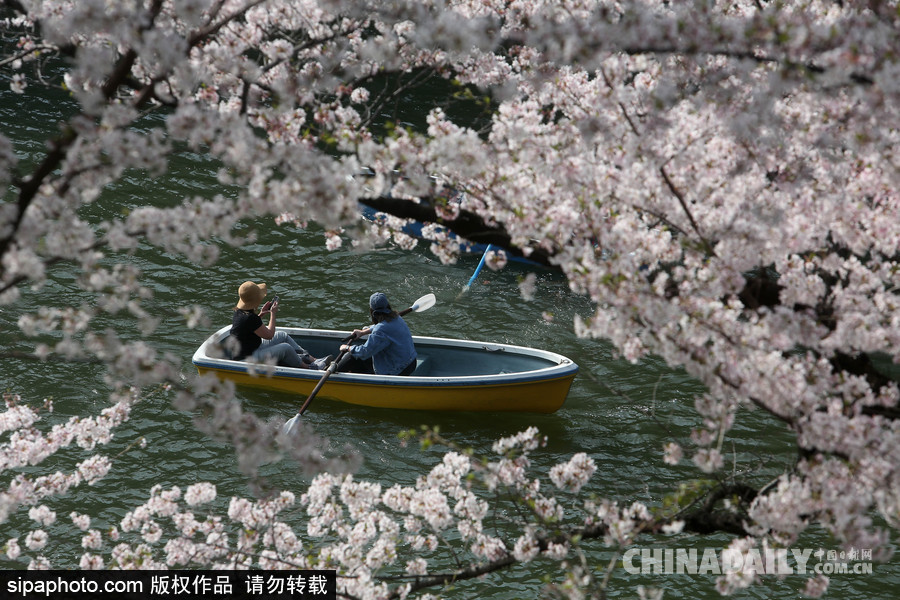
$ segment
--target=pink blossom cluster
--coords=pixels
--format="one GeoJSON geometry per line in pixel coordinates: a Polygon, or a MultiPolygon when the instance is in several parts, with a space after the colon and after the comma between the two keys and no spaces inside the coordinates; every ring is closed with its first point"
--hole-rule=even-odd
{"type": "MultiPolygon", "coordinates": [[[[497,442],[496,447],[503,452],[497,465],[452,450],[444,455],[439,463],[409,486],[397,484],[385,490],[377,483],[357,480],[354,476],[323,473],[315,477],[299,500],[289,491],[259,500],[233,497],[226,501],[217,497],[216,486],[208,482],[193,483],[188,488],[153,486],[146,502],[127,512],[117,526],[105,532],[92,527],[91,516],[73,511],[68,518],[81,535],[80,568],[162,569],[195,566],[238,569],[337,568],[340,593],[363,598],[382,598],[409,591],[408,583],[394,584],[380,576],[386,569],[399,568],[408,575],[426,576],[445,568],[447,556],[469,556],[470,565],[460,571],[465,578],[468,570],[504,562],[511,557],[526,563],[540,554],[557,562],[567,558],[570,543],[561,539],[545,542],[547,531],[555,531],[567,516],[561,503],[551,515],[538,508],[541,501],[556,501],[538,494],[540,480],[519,476],[510,484],[519,486],[524,495],[510,491],[509,499],[521,508],[534,503],[531,519],[526,516],[520,524],[525,534],[515,540],[516,527],[502,533],[485,521],[491,518],[489,480],[514,451],[522,463],[537,446],[538,432],[533,429],[497,442]],[[305,532],[295,530],[297,506],[305,512],[305,532]]],[[[8,540],[5,549],[9,559],[23,560],[23,550],[34,554],[32,567],[51,565],[41,553],[52,540],[44,528],[56,522],[56,514],[46,503],[32,508],[28,516],[40,527],[28,533],[22,549],[17,538],[8,540]]],[[[551,469],[550,479],[557,479],[564,473],[593,471],[592,461],[582,454],[551,469]]],[[[649,518],[645,510],[630,509],[605,515],[610,523],[649,518]]]]}
{"type": "Polygon", "coordinates": [[[101,411],[99,415],[88,417],[72,417],[65,422],[54,425],[47,434],[41,432],[37,425],[41,418],[37,411],[21,403],[21,399],[14,396],[5,396],[7,408],[0,421],[16,427],[0,445],[0,472],[12,478],[0,490],[0,522],[5,521],[20,505],[31,506],[29,514],[32,519],[45,525],[55,522],[55,515],[45,504],[38,504],[48,498],[65,494],[70,489],[84,484],[92,485],[105,477],[111,467],[110,458],[100,454],[93,454],[77,463],[70,472],[58,470],[49,475],[32,476],[25,467],[34,467],[73,445],[92,453],[98,445],[107,445],[112,438],[114,429],[129,419],[133,397],[126,397],[116,404],[101,411]]]}
{"type": "MultiPolygon", "coordinates": [[[[230,388],[201,378],[183,384],[179,362],[140,340],[99,326],[105,313],[126,314],[146,334],[159,323],[131,253],[142,244],[209,266],[218,258],[220,244],[240,245],[254,240],[239,223],[255,219],[324,227],[326,247],[414,246],[416,241],[400,231],[408,216],[362,220],[357,203],[389,194],[399,215],[450,195],[459,201],[438,206],[424,234],[433,253],[447,263],[459,256],[459,239],[450,232],[475,220],[523,256],[541,258],[564,273],[572,291],[590,298],[593,309],[572,322],[578,335],[608,339],[622,357],[635,363],[652,354],[696,377],[707,389],[694,403],[698,424],[689,438],[666,445],[664,461],[681,466],[686,453],[698,475],[717,474],[745,459],[729,449],[735,427],[756,410],[792,434],[799,458],[771,484],[751,481],[758,492],[747,508],[749,543],[788,543],[811,527],[823,529],[847,546],[871,547],[888,559],[900,517],[898,386],[882,363],[899,362],[900,208],[898,173],[900,37],[893,3],[658,2],[573,0],[375,2],[371,0],[166,0],[155,2],[45,0],[11,3],[3,17],[6,44],[0,62],[13,93],[40,94],[46,84],[62,86],[77,105],[32,165],[21,164],[12,141],[0,131],[0,178],[17,198],[0,204],[0,303],[6,311],[46,283],[49,269],[63,262],[79,274],[76,283],[91,299],[72,307],[37,307],[16,319],[23,335],[53,334],[53,344],[34,344],[35,359],[103,362],[113,397],[111,412],[38,431],[36,412],[10,404],[0,423],[2,472],[35,465],[74,443],[93,452],[127,416],[129,389],[176,384],[172,402],[184,410],[210,409],[202,429],[234,441],[242,470],[250,475],[282,452],[297,458],[311,472],[336,466],[314,448],[313,436],[276,437],[274,427],[240,409],[230,388]],[[167,203],[141,197],[126,213],[90,220],[90,205],[126,172],[165,173],[171,157],[186,150],[215,158],[224,192],[167,203]],[[446,78],[490,99],[489,123],[458,123],[441,102],[428,108],[422,132],[399,128],[384,136],[379,117],[386,101],[371,84],[377,76],[410,83],[421,72],[446,78]],[[44,60],[59,53],[71,58],[60,83],[44,75],[44,60]]],[[[315,560],[344,565],[367,590],[377,566],[395,561],[398,526],[419,555],[404,558],[409,573],[421,574],[452,522],[474,556],[490,561],[511,551],[532,558],[540,536],[532,529],[510,544],[483,530],[480,505],[456,480],[460,465],[446,465],[432,483],[387,493],[405,518],[362,517],[381,490],[324,474],[301,504],[322,507],[311,532],[337,540],[315,560]]],[[[559,503],[526,475],[539,440],[528,432],[500,443],[484,477],[489,490],[515,490],[542,523],[559,516],[559,503]]],[[[46,498],[102,476],[110,462],[96,454],[66,473],[13,475],[0,494],[0,522],[18,505],[40,506],[46,498]]],[[[82,565],[160,565],[152,549],[164,536],[158,518],[181,500],[157,493],[153,505],[131,515],[127,529],[144,540],[82,565]]],[[[182,527],[205,535],[204,565],[225,561],[232,543],[217,523],[183,518],[182,527]]],[[[592,516],[609,527],[606,543],[622,545],[632,538],[639,518],[608,506],[592,516]]],[[[594,469],[588,457],[577,457],[552,474],[553,485],[578,493],[594,469]]],[[[196,539],[185,537],[172,552],[174,563],[194,555],[196,539]]],[[[273,530],[270,546],[296,550],[291,538],[273,530]]],[[[193,487],[189,504],[209,502],[211,489],[193,487]]],[[[526,276],[519,290],[532,299],[540,282],[526,276]]],[[[192,326],[204,323],[201,309],[182,315],[192,326]]],[[[750,579],[723,583],[722,591],[735,591],[750,579]]],[[[39,549],[44,538],[36,530],[26,544],[39,549]]],[[[815,579],[806,590],[821,594],[825,582],[815,579]]],[[[39,554],[32,566],[50,566],[39,554]]]]}

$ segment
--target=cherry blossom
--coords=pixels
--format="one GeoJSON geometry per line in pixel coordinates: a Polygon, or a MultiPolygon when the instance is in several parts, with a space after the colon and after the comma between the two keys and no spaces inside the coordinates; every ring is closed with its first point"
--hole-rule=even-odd
{"type": "Polygon", "coordinates": [[[189,486],[186,491],[184,496],[185,502],[189,505],[194,506],[207,503],[215,499],[216,495],[216,490],[215,486],[207,482],[203,482],[189,486]]]}
{"type": "Polygon", "coordinates": [[[32,551],[35,551],[43,549],[47,543],[48,539],[47,533],[44,530],[38,529],[30,532],[26,537],[25,544],[28,549],[32,551]]]}
{"type": "MultiPolygon", "coordinates": [[[[306,566],[313,562],[340,567],[349,596],[401,596],[446,582],[424,579],[452,530],[474,562],[495,567],[541,555],[558,563],[568,581],[595,585],[589,570],[570,561],[575,539],[621,549],[649,531],[699,528],[692,516],[737,533],[735,550],[795,542],[807,530],[826,532],[844,547],[870,547],[878,560],[889,560],[900,515],[898,385],[880,362],[899,362],[900,210],[897,194],[900,35],[892,3],[676,3],[559,1],[183,0],[128,2],[47,0],[4,3],[1,73],[18,98],[63,88],[73,104],[38,156],[24,164],[6,133],[0,131],[0,179],[10,190],[0,208],[0,306],[12,310],[46,284],[53,266],[65,264],[88,299],[73,307],[32,306],[16,314],[20,333],[33,341],[33,360],[100,363],[111,401],[95,413],[48,425],[26,390],[12,390],[0,419],[0,523],[24,506],[40,528],[54,522],[57,497],[106,477],[117,461],[101,452],[138,403],[163,389],[177,409],[208,413],[199,430],[233,442],[241,471],[255,482],[260,466],[281,457],[296,459],[313,479],[307,491],[260,500],[217,498],[213,482],[192,482],[186,491],[151,489],[147,503],[130,509],[110,540],[79,560],[84,568],[136,566],[306,566]],[[608,340],[622,358],[637,363],[651,354],[689,373],[707,389],[692,402],[698,417],[690,436],[665,443],[662,461],[697,481],[708,512],[652,516],[646,505],[606,499],[596,485],[594,458],[579,454],[554,468],[543,486],[528,457],[545,443],[535,428],[498,441],[491,457],[478,465],[453,448],[448,460],[407,486],[382,487],[349,476],[360,457],[325,455],[313,430],[290,436],[241,408],[232,387],[206,376],[183,380],[178,359],[102,325],[106,314],[126,315],[143,334],[158,326],[150,292],[131,254],[139,247],[180,254],[200,265],[213,265],[221,247],[254,241],[238,224],[259,219],[287,226],[321,225],[324,247],[366,250],[385,243],[409,250],[419,241],[401,231],[411,218],[424,222],[425,245],[443,262],[456,261],[462,240],[492,244],[492,269],[519,255],[558,270],[593,307],[571,323],[577,335],[608,340]],[[188,150],[219,162],[218,183],[236,191],[160,205],[148,196],[124,213],[91,220],[89,207],[126,173],[164,174],[172,157],[188,150]],[[491,107],[482,121],[461,123],[442,105],[427,108],[422,128],[385,128],[381,115],[389,96],[420,84],[419,74],[440,77],[491,107]],[[774,480],[759,480],[730,442],[758,410],[792,435],[794,458],[774,480]],[[515,499],[517,513],[529,515],[508,538],[484,528],[484,515],[503,492],[515,499]],[[294,504],[306,511],[306,534],[322,541],[313,560],[279,516],[294,504]],[[373,572],[392,567],[421,579],[393,588],[373,572]],[[550,538],[546,523],[562,518],[574,529],[563,542],[550,538]],[[555,487],[568,495],[600,494],[575,508],[549,491],[555,487]],[[224,518],[193,514],[221,500],[229,503],[224,518]],[[55,471],[51,457],[79,452],[77,461],[55,471]],[[359,214],[360,201],[379,213],[369,221],[359,214]],[[462,479],[477,475],[482,486],[475,491],[462,479]],[[376,79],[397,86],[381,95],[376,79]]],[[[23,556],[17,538],[7,541],[6,555],[36,569],[53,566],[45,555],[23,556]]],[[[719,590],[731,593],[761,580],[749,571],[720,579],[719,590]]],[[[38,553],[48,542],[46,529],[21,534],[26,549],[38,553]]],[[[518,286],[524,298],[534,298],[542,283],[531,273],[518,286]]],[[[207,322],[200,307],[187,307],[180,315],[192,328],[207,322]]],[[[812,597],[826,592],[827,579],[815,578],[803,590],[812,597]]],[[[73,527],[88,532],[90,522],[72,516],[73,527]]]]}
{"type": "Polygon", "coordinates": [[[9,559],[14,560],[18,558],[21,553],[21,549],[18,543],[18,538],[11,538],[6,542],[4,549],[6,555],[9,559]]]}
{"type": "Polygon", "coordinates": [[[584,453],[578,453],[571,458],[569,462],[564,465],[556,465],[550,472],[550,478],[557,487],[561,489],[567,489],[576,493],[585,485],[596,471],[596,466],[593,459],[592,459],[584,453]]]}

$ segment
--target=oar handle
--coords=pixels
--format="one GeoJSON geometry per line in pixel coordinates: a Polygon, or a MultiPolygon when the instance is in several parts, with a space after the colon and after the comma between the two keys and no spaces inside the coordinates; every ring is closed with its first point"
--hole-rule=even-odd
{"type": "Polygon", "coordinates": [[[304,403],[298,412],[298,415],[302,415],[306,410],[321,388],[330,375],[336,371],[345,355],[348,353],[342,352],[328,367],[325,372],[304,403]]]}
{"type": "Polygon", "coordinates": [[[482,269],[484,265],[489,252],[492,250],[492,245],[488,244],[479,262],[475,271],[469,280],[466,285],[467,288],[471,286],[474,282],[478,276],[482,269]]]}

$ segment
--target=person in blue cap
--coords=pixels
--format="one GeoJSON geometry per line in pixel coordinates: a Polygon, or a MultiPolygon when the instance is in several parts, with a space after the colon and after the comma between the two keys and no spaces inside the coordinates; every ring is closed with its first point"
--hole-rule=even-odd
{"type": "Polygon", "coordinates": [[[417,355],[409,328],[398,312],[392,309],[385,294],[381,292],[371,294],[369,303],[372,326],[354,330],[353,334],[354,338],[369,336],[365,343],[358,345],[349,345],[345,344],[340,347],[341,352],[348,352],[351,357],[350,364],[343,370],[353,372],[364,372],[386,375],[409,375],[415,370],[417,355]]]}

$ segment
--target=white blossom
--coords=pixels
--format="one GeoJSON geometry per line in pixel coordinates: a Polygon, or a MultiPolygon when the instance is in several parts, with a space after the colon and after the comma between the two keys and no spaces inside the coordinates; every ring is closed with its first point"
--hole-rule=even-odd
{"type": "MultiPolygon", "coordinates": [[[[877,560],[889,559],[898,522],[898,385],[874,365],[883,358],[900,363],[898,145],[899,39],[892,3],[619,3],[537,0],[530,2],[210,1],[124,2],[44,0],[16,4],[2,18],[10,90],[27,104],[59,85],[69,103],[42,143],[24,151],[8,131],[0,135],[0,178],[10,197],[0,207],[0,304],[28,358],[3,346],[10,359],[98,364],[111,401],[89,414],[44,420],[45,413],[7,392],[0,422],[0,469],[11,474],[0,494],[0,523],[26,509],[35,529],[7,541],[6,554],[34,568],[50,568],[47,527],[71,526],[56,520],[53,499],[104,480],[119,459],[102,453],[150,389],[168,385],[174,407],[204,416],[196,427],[235,446],[238,466],[253,479],[272,459],[291,454],[313,479],[298,501],[289,492],[264,499],[218,498],[213,483],[183,482],[187,490],[154,488],[143,505],[127,507],[105,550],[90,518],[76,511],[69,516],[88,552],[78,559],[82,568],[275,568],[332,565],[341,571],[341,595],[364,598],[406,595],[412,587],[375,578],[381,570],[418,575],[437,565],[427,553],[444,549],[464,555],[460,564],[507,560],[532,561],[547,526],[603,526],[597,544],[622,549],[654,527],[652,506],[606,500],[603,483],[575,510],[561,498],[585,493],[597,466],[580,451],[539,475],[531,456],[546,443],[534,427],[496,441],[492,457],[470,462],[458,451],[402,484],[361,481],[348,474],[359,460],[329,461],[310,440],[278,437],[276,427],[241,407],[232,385],[184,373],[180,362],[141,337],[166,324],[134,253],[164,252],[209,269],[224,248],[254,242],[248,223],[293,226],[324,232],[326,250],[418,247],[418,239],[405,231],[410,214],[435,216],[422,230],[424,245],[443,263],[455,263],[464,241],[452,229],[508,241],[485,257],[489,268],[508,268],[509,256],[521,254],[553,268],[590,307],[571,321],[578,336],[602,339],[637,369],[652,359],[685,371],[707,390],[686,402],[697,414],[690,434],[664,444],[663,463],[709,475],[725,470],[757,490],[752,501],[738,497],[748,518],[730,549],[743,555],[766,544],[791,545],[809,528],[821,529],[843,546],[872,549],[877,560]],[[387,80],[413,85],[423,72],[490,100],[476,124],[451,113],[445,95],[420,109],[424,127],[383,130],[390,94],[371,82],[387,80]],[[199,197],[161,198],[150,183],[116,212],[92,205],[131,174],[163,175],[183,152],[195,152],[220,165],[199,197]],[[754,481],[756,461],[740,448],[742,436],[768,418],[784,425],[791,442],[768,485],[754,481]],[[77,292],[74,306],[44,307],[41,290],[61,278],[77,292]],[[359,217],[359,203],[387,197],[399,204],[369,222],[359,217]],[[518,519],[508,539],[486,524],[489,514],[518,519]],[[514,511],[492,510],[504,493],[520,502],[514,511]],[[304,517],[302,537],[286,522],[294,507],[304,517]],[[108,329],[109,316],[135,324],[128,332],[108,329]],[[687,442],[696,446],[689,462],[682,461],[687,442]]],[[[548,545],[541,559],[557,561],[575,590],[596,584],[581,566],[570,564],[575,536],[548,545]]],[[[549,322],[534,269],[519,279],[519,293],[549,322]]],[[[753,568],[720,577],[716,587],[730,594],[761,581],[753,568]]],[[[201,307],[189,304],[176,311],[191,328],[206,322],[201,307]]],[[[814,598],[827,592],[828,578],[814,577],[801,590],[814,598]]],[[[651,464],[660,442],[646,448],[651,464]]],[[[662,526],[673,533],[687,521],[662,526]]]]}

